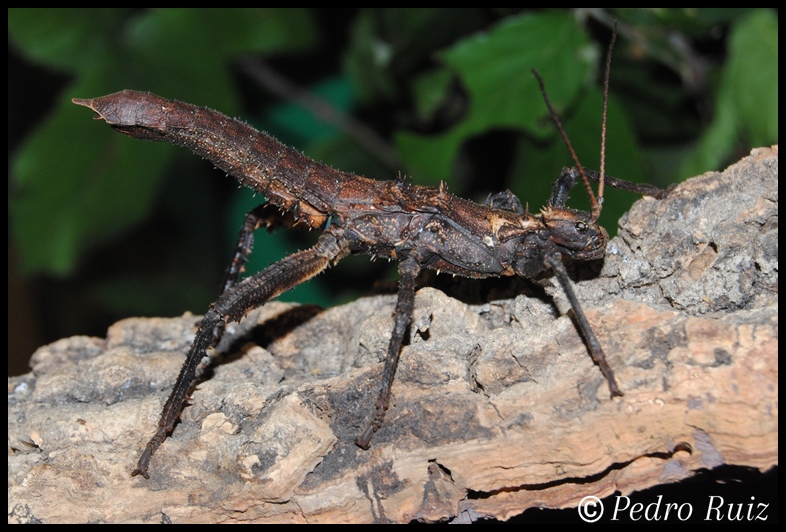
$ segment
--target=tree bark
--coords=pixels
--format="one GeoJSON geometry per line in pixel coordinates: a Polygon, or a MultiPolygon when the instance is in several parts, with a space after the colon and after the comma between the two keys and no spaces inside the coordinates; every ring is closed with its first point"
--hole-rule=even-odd
{"type": "Polygon", "coordinates": [[[614,400],[571,320],[558,287],[534,288],[535,296],[495,297],[501,286],[520,288],[519,281],[468,281],[445,292],[427,286],[417,292],[414,318],[393,385],[391,407],[368,452],[352,443],[370,421],[391,326],[395,296],[372,296],[328,310],[273,302],[251,313],[241,324],[232,324],[174,431],[152,458],[149,480],[129,475],[150,436],[195,332],[199,317],[126,319],[110,327],[106,338],[72,337],[42,347],[32,356],[32,373],[9,379],[8,426],[9,522],[387,522],[507,519],[529,508],[575,508],[584,497],[624,494],[693,477],[697,471],[730,464],[766,470],[778,464],[778,147],[759,149],[722,173],[708,173],[676,186],[664,200],[642,199],[625,215],[599,272],[577,269],[576,292],[625,395],[614,400]]]}

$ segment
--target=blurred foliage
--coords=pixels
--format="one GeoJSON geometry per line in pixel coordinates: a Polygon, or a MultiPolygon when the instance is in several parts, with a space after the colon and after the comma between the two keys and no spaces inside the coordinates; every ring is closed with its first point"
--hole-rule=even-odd
{"type": "MultiPolygon", "coordinates": [[[[760,9],[511,10],[446,8],[337,10],[197,9],[8,9],[10,53],[64,78],[45,117],[32,128],[11,162],[9,238],[25,273],[48,282],[45,298],[65,310],[78,292],[87,312],[108,322],[121,316],[202,312],[214,298],[244,212],[259,200],[182,149],[129,139],[92,120],[85,109],[70,104],[71,97],[90,98],[130,87],[210,107],[241,118],[336,168],[380,179],[393,179],[399,172],[424,185],[446,181],[452,192],[481,201],[490,193],[510,187],[533,211],[544,205],[560,168],[573,164],[547,113],[531,69],[538,69],[583,165],[599,168],[603,61],[615,19],[620,31],[612,65],[606,170],[615,177],[665,186],[694,174],[722,168],[757,146],[778,143],[778,13],[760,9]],[[359,134],[338,121],[321,122],[297,104],[277,98],[241,64],[263,60],[283,76],[371,129],[399,160],[393,166],[383,154],[358,141],[359,134]]],[[[368,289],[370,279],[391,274],[356,258],[343,270],[309,283],[289,298],[326,305],[368,289]]],[[[293,230],[259,236],[251,272],[314,240],[293,230]]],[[[601,222],[611,231],[635,197],[608,190],[601,222]]],[[[16,93],[19,101],[9,101],[9,116],[43,106],[44,100],[16,93]]],[[[587,203],[577,187],[573,205],[582,208],[587,203]]],[[[9,70],[9,85],[19,82],[9,70]]]]}

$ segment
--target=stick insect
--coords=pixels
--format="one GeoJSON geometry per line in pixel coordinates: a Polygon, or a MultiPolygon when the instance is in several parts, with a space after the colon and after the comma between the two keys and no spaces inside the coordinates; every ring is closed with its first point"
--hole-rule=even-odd
{"type": "Polygon", "coordinates": [[[114,129],[133,138],[173,143],[193,150],[268,199],[266,203],[247,213],[220,295],[203,317],[185,362],[161,414],[157,430],[145,448],[132,475],[148,478],[151,456],[173,430],[205,352],[218,343],[228,322],[239,321],[251,310],[325,270],[350,254],[364,254],[398,260],[399,281],[394,323],[372,419],[355,444],[368,450],[374,432],[381,426],[389,406],[392,384],[405,334],[412,319],[416,276],[425,268],[472,278],[516,275],[530,279],[551,271],[570,302],[578,328],[591,356],[606,380],[612,397],[623,394],[577,298],[562,259],[588,261],[603,258],[609,235],[596,223],[601,210],[604,184],[658,197],[661,191],[652,187],[636,185],[605,176],[605,129],[610,63],[616,32],[606,59],[600,172],[596,173],[582,167],[547,96],[542,78],[533,70],[550,113],[573,157],[575,168],[565,169],[555,182],[550,203],[537,214],[530,213],[510,190],[492,195],[482,205],[451,195],[444,186],[436,188],[413,185],[404,180],[378,181],[338,171],[308,157],[244,123],[208,109],[146,93],[127,90],[94,99],[73,99],[74,103],[89,108],[114,129]],[[299,224],[324,231],[314,246],[291,255],[240,282],[239,278],[253,245],[253,231],[269,222],[271,209],[290,213],[299,224]],[[569,191],[581,178],[590,198],[591,213],[566,207],[569,191]],[[589,181],[598,181],[597,198],[589,181]]]}

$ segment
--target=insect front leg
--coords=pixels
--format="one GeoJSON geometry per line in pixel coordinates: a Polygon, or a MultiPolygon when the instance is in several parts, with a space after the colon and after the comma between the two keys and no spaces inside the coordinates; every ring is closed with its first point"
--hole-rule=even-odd
{"type": "Polygon", "coordinates": [[[574,316],[581,332],[584,337],[593,361],[598,365],[608,384],[611,397],[623,395],[616,382],[614,374],[606,359],[605,355],[599,342],[595,336],[575,294],[566,270],[563,264],[559,253],[550,253],[544,258],[544,262],[554,273],[569,301],[574,312],[574,316]]]}
{"type": "Polygon", "coordinates": [[[370,440],[374,433],[381,425],[389,405],[391,388],[399,358],[403,340],[407,327],[411,324],[414,307],[415,281],[420,271],[420,265],[415,258],[410,257],[402,261],[399,265],[399,281],[397,301],[394,314],[395,324],[389,345],[382,376],[382,382],[379,394],[375,404],[375,415],[367,428],[354,442],[363,449],[368,449],[370,445],[370,440]]]}
{"type": "MultiPolygon", "coordinates": [[[[668,191],[646,183],[636,183],[616,178],[606,175],[604,179],[606,185],[617,189],[639,194],[653,197],[657,199],[662,199],[666,197],[668,191]]],[[[599,182],[600,178],[599,174],[595,171],[584,168],[586,174],[590,181],[599,182]]],[[[578,172],[578,169],[570,169],[574,172],[578,172]]]]}
{"type": "MultiPolygon", "coordinates": [[[[578,168],[575,167],[571,168],[564,168],[561,174],[554,183],[552,187],[552,194],[549,203],[554,206],[564,207],[568,199],[570,191],[576,183],[581,174],[578,168]]],[[[616,178],[606,175],[604,179],[606,185],[617,189],[661,199],[665,197],[668,191],[645,183],[635,183],[616,178]]],[[[589,180],[596,183],[600,181],[600,175],[596,172],[586,168],[582,169],[589,180]]]]}
{"type": "MultiPolygon", "coordinates": [[[[256,275],[228,288],[211,307],[200,324],[194,341],[172,391],[162,411],[158,429],[141,456],[132,476],[140,475],[149,479],[148,469],[150,458],[172,430],[181,412],[189,389],[195,377],[196,369],[210,347],[215,346],[222,336],[226,323],[240,321],[248,312],[316,275],[349,253],[349,245],[341,233],[326,232],[319,239],[316,245],[311,248],[291,255],[270,266],[256,275]]],[[[243,254],[238,250],[235,258],[243,254]]],[[[241,232],[241,241],[244,234],[245,227],[241,232]]]]}

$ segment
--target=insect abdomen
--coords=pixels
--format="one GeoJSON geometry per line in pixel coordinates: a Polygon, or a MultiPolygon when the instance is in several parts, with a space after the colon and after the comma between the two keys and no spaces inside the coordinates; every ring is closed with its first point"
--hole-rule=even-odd
{"type": "Polygon", "coordinates": [[[341,190],[356,181],[365,179],[344,173],[312,160],[295,149],[286,146],[270,136],[238,120],[230,118],[211,109],[166,99],[151,93],[127,90],[94,99],[75,99],[73,102],[90,108],[115,129],[134,138],[158,141],[167,141],[185,147],[206,158],[250,188],[260,193],[277,206],[294,214],[301,221],[315,228],[323,227],[326,220],[332,214],[341,190]]]}

